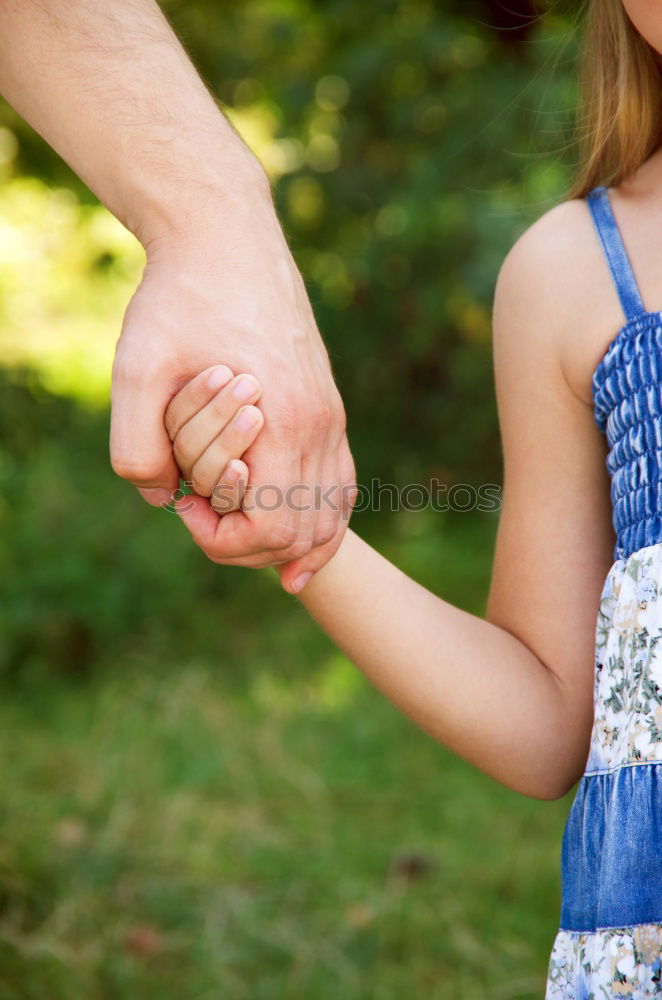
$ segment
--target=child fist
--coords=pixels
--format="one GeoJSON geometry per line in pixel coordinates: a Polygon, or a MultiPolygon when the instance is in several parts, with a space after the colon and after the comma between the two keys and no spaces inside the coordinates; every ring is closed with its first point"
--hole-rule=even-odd
{"type": "Polygon", "coordinates": [[[165,413],[165,425],[173,444],[173,453],[183,478],[199,496],[211,497],[211,506],[221,515],[240,508],[248,479],[248,467],[240,458],[256,438],[263,424],[263,414],[254,404],[260,398],[261,388],[256,378],[248,373],[235,376],[227,366],[221,365],[207,369],[195,377],[172,398],[165,413]]]}

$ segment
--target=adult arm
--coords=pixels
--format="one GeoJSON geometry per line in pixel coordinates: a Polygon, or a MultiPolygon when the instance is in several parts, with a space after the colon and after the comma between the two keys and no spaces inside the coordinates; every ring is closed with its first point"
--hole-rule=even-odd
{"type": "MultiPolygon", "coordinates": [[[[113,368],[111,458],[116,473],[138,486],[152,504],[163,503],[177,486],[178,474],[163,419],[170,397],[201,370],[218,363],[259,377],[266,427],[247,455],[253,487],[272,486],[268,502],[250,512],[227,515],[208,555],[217,561],[258,565],[299,559],[297,572],[318,569],[338,546],[346,525],[331,502],[305,511],[272,501],[294,485],[321,486],[323,493],[353,479],[354,471],[345,433],[344,411],[304,286],[282,233],[264,171],[215,104],[155,2],[145,0],[0,0],[0,92],[70,165],[117,218],[140,240],[147,254],[143,279],[127,310],[113,368]]],[[[288,590],[292,581],[286,566],[281,578],[288,590]]]]}

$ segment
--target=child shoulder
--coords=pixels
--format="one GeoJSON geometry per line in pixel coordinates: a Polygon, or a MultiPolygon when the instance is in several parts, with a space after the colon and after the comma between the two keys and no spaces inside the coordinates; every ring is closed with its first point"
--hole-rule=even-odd
{"type": "Polygon", "coordinates": [[[603,264],[588,206],[582,197],[562,201],[541,215],[519,235],[504,258],[496,282],[494,305],[494,336],[525,337],[527,348],[534,349],[537,339],[546,348],[553,344],[561,350],[563,341],[568,342],[593,322],[591,317],[596,305],[596,291],[604,288],[603,264]]]}
{"type": "Polygon", "coordinates": [[[560,202],[540,216],[519,235],[505,256],[498,275],[498,285],[506,285],[512,295],[517,289],[522,296],[556,301],[560,292],[562,300],[570,297],[575,289],[585,289],[586,270],[595,266],[595,235],[585,199],[576,198],[560,202]]]}

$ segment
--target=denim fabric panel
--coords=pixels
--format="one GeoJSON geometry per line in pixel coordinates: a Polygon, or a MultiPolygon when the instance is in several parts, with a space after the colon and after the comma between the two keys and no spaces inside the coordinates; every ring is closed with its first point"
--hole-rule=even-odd
{"type": "Polygon", "coordinates": [[[639,549],[662,539],[662,314],[645,310],[628,255],[612,210],[608,189],[600,184],[585,197],[627,322],[611,342],[593,374],[592,384],[595,419],[598,427],[606,434],[609,447],[607,466],[610,473],[614,528],[617,536],[614,559],[625,558],[639,549]]]}
{"type": "Polygon", "coordinates": [[[561,859],[563,889],[560,928],[569,931],[593,932],[599,929],[662,921],[662,766],[658,762],[621,767],[606,773],[586,775],[580,781],[564,830],[561,859]]]}
{"type": "Polygon", "coordinates": [[[638,288],[620,232],[612,211],[608,190],[603,184],[592,190],[586,197],[587,202],[625,315],[627,320],[645,311],[638,288]]]}
{"type": "Polygon", "coordinates": [[[617,538],[614,554],[615,559],[625,558],[642,548],[662,540],[662,314],[649,313],[637,318],[623,328],[612,342],[594,374],[592,383],[595,419],[598,426],[605,433],[609,449],[606,464],[611,477],[611,495],[613,510],[613,523],[617,538]]]}

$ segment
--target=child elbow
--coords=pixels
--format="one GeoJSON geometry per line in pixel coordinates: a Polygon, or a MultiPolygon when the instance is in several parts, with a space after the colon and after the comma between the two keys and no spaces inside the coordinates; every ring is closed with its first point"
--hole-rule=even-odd
{"type": "Polygon", "coordinates": [[[541,773],[527,776],[526,780],[512,786],[515,790],[528,797],[543,801],[555,801],[563,798],[573,789],[583,772],[583,766],[579,768],[574,766],[566,769],[561,768],[557,769],[547,768],[541,773]]]}
{"type": "Polygon", "coordinates": [[[555,785],[549,785],[541,788],[533,797],[543,801],[555,801],[564,798],[576,783],[574,782],[555,785]]]}

